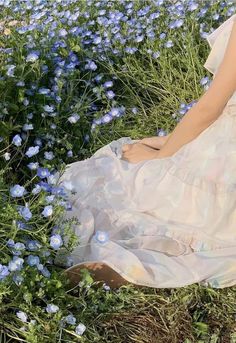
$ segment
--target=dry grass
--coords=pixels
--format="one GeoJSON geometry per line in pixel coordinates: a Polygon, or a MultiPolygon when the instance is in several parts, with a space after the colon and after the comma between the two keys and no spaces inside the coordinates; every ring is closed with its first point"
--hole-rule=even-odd
{"type": "Polygon", "coordinates": [[[99,315],[95,320],[94,324],[100,336],[99,343],[189,343],[235,343],[236,341],[232,336],[236,330],[235,314],[236,312],[236,288],[215,289],[204,287],[198,284],[194,284],[186,287],[171,289],[155,289],[147,288],[137,289],[133,286],[129,287],[125,286],[120,288],[125,304],[121,311],[110,311],[99,315]]]}

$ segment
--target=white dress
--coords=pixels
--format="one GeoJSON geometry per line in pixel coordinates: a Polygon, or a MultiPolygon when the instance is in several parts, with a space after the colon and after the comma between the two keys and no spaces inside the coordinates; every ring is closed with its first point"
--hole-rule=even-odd
{"type": "MultiPolygon", "coordinates": [[[[198,282],[204,285],[220,288],[236,285],[236,91],[218,119],[191,141],[184,145],[173,155],[169,157],[140,162],[135,164],[120,159],[122,145],[137,142],[129,137],[123,137],[110,143],[96,151],[94,155],[87,159],[69,164],[60,179],[59,184],[74,191],[69,194],[73,210],[66,213],[67,219],[76,216],[81,224],[75,226],[75,231],[80,239],[80,243],[71,254],[73,264],[68,270],[74,266],[86,262],[104,262],[114,269],[126,280],[138,285],[160,288],[180,287],[198,282]]],[[[236,19],[236,13],[227,20],[207,37],[211,50],[204,67],[214,74],[222,61],[233,24],[236,19]]]]}

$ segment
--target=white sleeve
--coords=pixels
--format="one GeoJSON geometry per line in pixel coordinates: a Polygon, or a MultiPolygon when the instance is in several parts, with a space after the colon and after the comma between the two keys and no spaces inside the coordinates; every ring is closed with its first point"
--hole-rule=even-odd
{"type": "Polygon", "coordinates": [[[230,36],[234,21],[236,21],[236,14],[234,14],[210,34],[206,38],[211,48],[210,54],[209,55],[204,65],[205,68],[213,74],[215,74],[220,64],[223,59],[227,44],[230,36]]]}

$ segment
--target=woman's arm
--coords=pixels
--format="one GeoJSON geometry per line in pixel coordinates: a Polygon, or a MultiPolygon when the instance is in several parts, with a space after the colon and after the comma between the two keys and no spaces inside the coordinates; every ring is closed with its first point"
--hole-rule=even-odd
{"type": "Polygon", "coordinates": [[[208,90],[203,94],[199,100],[185,115],[172,132],[170,137],[167,140],[158,153],[157,158],[170,156],[180,149],[185,144],[197,137],[200,133],[214,122],[221,114],[228,101],[236,90],[236,22],[234,22],[231,33],[223,59],[208,90]]]}
{"type": "Polygon", "coordinates": [[[171,133],[167,134],[169,135],[161,136],[157,136],[147,137],[140,140],[139,139],[139,143],[143,144],[155,149],[161,149],[161,148],[166,142],[169,137],[170,137],[171,133]]]}

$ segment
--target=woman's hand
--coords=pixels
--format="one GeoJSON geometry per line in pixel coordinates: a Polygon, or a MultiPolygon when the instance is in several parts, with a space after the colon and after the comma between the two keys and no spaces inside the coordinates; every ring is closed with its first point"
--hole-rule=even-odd
{"type": "Polygon", "coordinates": [[[151,160],[159,157],[158,156],[159,151],[157,151],[157,150],[144,145],[145,144],[139,143],[135,143],[133,144],[124,144],[122,147],[122,159],[127,161],[131,163],[137,163],[144,160],[151,160]]]}

